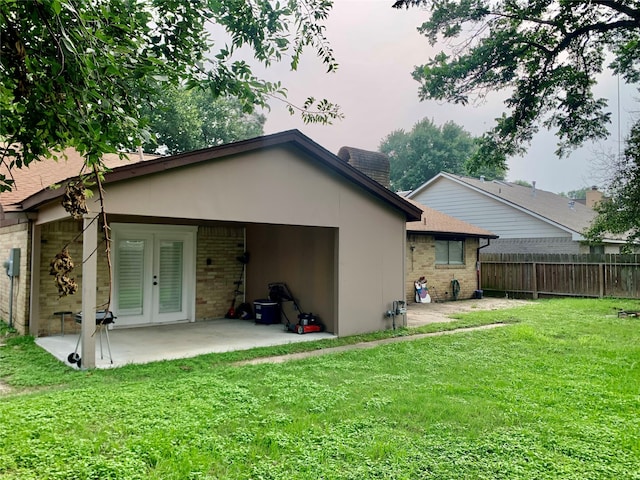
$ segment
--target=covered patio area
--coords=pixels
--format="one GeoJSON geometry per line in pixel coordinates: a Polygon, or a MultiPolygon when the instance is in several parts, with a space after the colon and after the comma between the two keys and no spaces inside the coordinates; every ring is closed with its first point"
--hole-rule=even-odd
{"type": "MultiPolygon", "coordinates": [[[[319,332],[300,335],[295,333],[285,331],[283,324],[256,324],[251,320],[218,319],[189,323],[169,324],[145,327],[114,329],[108,331],[111,348],[112,363],[109,355],[106,334],[102,334],[102,355],[100,355],[100,337],[97,331],[95,335],[96,353],[96,368],[108,368],[159,361],[193,357],[204,354],[224,352],[332,338],[337,338],[332,333],[319,332]]],[[[55,357],[68,365],[67,356],[75,351],[79,333],[36,338],[36,343],[55,357]]]]}

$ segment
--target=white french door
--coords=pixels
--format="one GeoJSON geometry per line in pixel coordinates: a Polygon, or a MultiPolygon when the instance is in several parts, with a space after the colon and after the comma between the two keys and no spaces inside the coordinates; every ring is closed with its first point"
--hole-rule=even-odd
{"type": "Polygon", "coordinates": [[[195,227],[127,224],[112,224],[113,284],[112,300],[117,318],[116,326],[128,326],[193,320],[195,299],[194,282],[195,248],[195,227]]]}

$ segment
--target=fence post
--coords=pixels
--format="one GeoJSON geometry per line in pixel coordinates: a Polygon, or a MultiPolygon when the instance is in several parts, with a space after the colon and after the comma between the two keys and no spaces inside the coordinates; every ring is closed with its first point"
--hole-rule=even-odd
{"type": "Polygon", "coordinates": [[[537,275],[537,264],[536,262],[532,262],[532,296],[533,300],[538,299],[538,294],[537,275]]]}
{"type": "Polygon", "coordinates": [[[604,263],[599,263],[598,265],[599,291],[599,298],[604,298],[605,288],[604,263]]]}

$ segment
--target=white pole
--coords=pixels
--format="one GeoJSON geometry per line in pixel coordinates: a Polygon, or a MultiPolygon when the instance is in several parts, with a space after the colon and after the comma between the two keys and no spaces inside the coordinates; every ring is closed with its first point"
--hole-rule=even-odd
{"type": "Polygon", "coordinates": [[[81,368],[86,369],[92,369],[96,367],[95,344],[96,318],[96,296],[97,274],[97,249],[98,227],[98,216],[89,214],[84,216],[83,225],[83,241],[82,296],[81,353],[81,368]]]}

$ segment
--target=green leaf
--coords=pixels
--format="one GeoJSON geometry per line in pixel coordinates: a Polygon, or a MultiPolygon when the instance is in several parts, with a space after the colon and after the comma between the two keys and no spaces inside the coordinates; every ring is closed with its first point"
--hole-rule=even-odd
{"type": "Polygon", "coordinates": [[[61,4],[59,0],[51,0],[51,4],[50,5],[52,9],[56,15],[60,15],[62,8],[61,4]]]}

